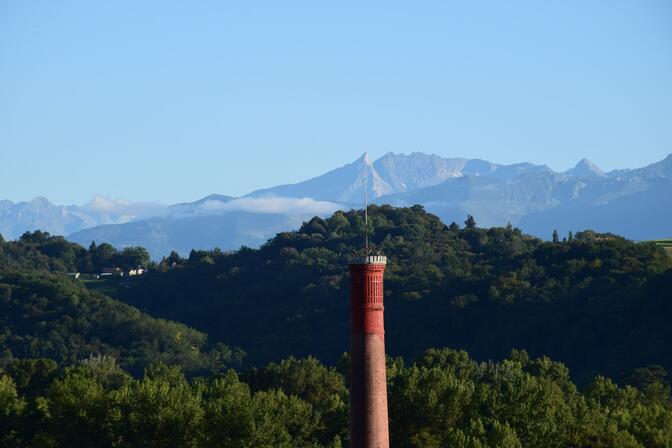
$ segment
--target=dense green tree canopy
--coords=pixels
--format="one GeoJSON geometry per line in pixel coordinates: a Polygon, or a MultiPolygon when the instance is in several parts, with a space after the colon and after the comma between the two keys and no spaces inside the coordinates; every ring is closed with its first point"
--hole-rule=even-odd
{"type": "Polygon", "coordinates": [[[122,366],[137,375],[147,366],[160,361],[172,364],[180,364],[187,372],[218,371],[239,361],[243,355],[220,344],[209,345],[206,335],[181,324],[151,317],[132,307],[98,293],[92,292],[71,278],[42,271],[16,271],[0,269],[0,367],[9,363],[15,358],[30,358],[49,357],[60,363],[72,363],[94,354],[108,354],[118,358],[122,366]]]}
{"type": "MultiPolygon", "coordinates": [[[[25,384],[26,360],[21,367],[0,372],[0,439],[4,446],[23,447],[268,447],[342,447],[348,444],[346,381],[342,373],[315,360],[290,358],[239,375],[231,370],[219,375],[187,379],[178,368],[159,364],[149,367],[142,378],[133,378],[116,365],[113,358],[96,356],[52,373],[48,382],[39,381],[25,384]]],[[[609,448],[613,447],[662,448],[672,445],[672,405],[669,395],[656,398],[631,386],[621,387],[605,377],[596,377],[582,393],[570,380],[566,366],[546,358],[530,359],[525,352],[514,352],[500,363],[472,361],[465,352],[445,349],[430,349],[408,366],[401,358],[388,360],[388,382],[391,445],[396,447],[531,448],[564,447],[609,448]]]]}
{"type": "MultiPolygon", "coordinates": [[[[143,248],[116,249],[109,245],[92,243],[88,249],[42,232],[27,233],[17,241],[0,241],[0,447],[347,447],[347,376],[348,294],[347,259],[352,250],[360,248],[365,227],[360,213],[353,211],[307,221],[299,231],[279,234],[259,249],[194,251],[185,259],[174,253],[141,278],[105,280],[88,289],[65,272],[97,272],[105,266],[151,265],[143,248]],[[252,359],[242,368],[242,352],[223,344],[245,347],[252,359]]],[[[416,361],[407,364],[402,357],[388,359],[388,383],[391,443],[396,447],[672,447],[672,403],[670,394],[672,291],[672,262],[663,250],[651,244],[631,242],[614,235],[585,231],[570,235],[566,242],[543,242],[512,227],[481,229],[470,219],[463,230],[456,223],[448,227],[418,206],[406,209],[371,206],[370,241],[390,259],[386,273],[386,342],[391,352],[416,361]],[[467,348],[471,354],[453,349],[426,349],[444,346],[467,348]]]]}
{"type": "MultiPolygon", "coordinates": [[[[389,257],[385,276],[386,334],[390,353],[413,357],[429,346],[450,346],[465,348],[478,359],[502,359],[512,348],[524,348],[537,357],[548,354],[568,364],[579,383],[587,382],[597,373],[615,376],[633,368],[656,363],[672,369],[672,329],[666,322],[672,319],[672,311],[667,293],[672,287],[672,262],[663,250],[652,244],[631,242],[617,236],[580,231],[571,242],[545,242],[525,235],[510,226],[492,229],[448,227],[418,206],[404,209],[370,206],[370,242],[389,257]]],[[[306,356],[311,354],[332,364],[348,346],[348,293],[347,260],[353,249],[361,248],[364,228],[361,212],[338,212],[328,219],[313,218],[295,232],[280,233],[258,250],[244,248],[231,254],[220,251],[193,251],[189,259],[172,258],[170,266],[116,292],[117,297],[152,314],[184,322],[229,345],[240,346],[250,354],[249,361],[257,364],[291,355],[306,356]]]]}
{"type": "Polygon", "coordinates": [[[30,269],[47,270],[53,272],[67,272],[100,273],[105,268],[118,267],[125,270],[138,267],[148,267],[152,264],[147,250],[141,247],[127,247],[120,251],[107,243],[97,244],[93,241],[87,250],[77,244],[69,242],[60,236],[53,236],[45,231],[27,232],[16,241],[8,241],[0,240],[0,268],[9,267],[24,269],[30,269]]]}
{"type": "MultiPolygon", "coordinates": [[[[614,235],[583,231],[563,242],[546,242],[524,235],[514,227],[480,229],[472,221],[464,230],[454,223],[448,227],[420,207],[402,208],[370,206],[370,242],[389,257],[386,273],[386,327],[389,352],[413,357],[429,346],[448,346],[467,349],[477,359],[502,359],[512,348],[523,348],[536,356],[551,355],[570,366],[574,379],[583,385],[598,373],[616,377],[637,367],[657,364],[672,369],[672,331],[667,323],[672,317],[667,291],[672,287],[672,262],[663,250],[650,243],[634,243],[614,235]]],[[[257,365],[291,355],[302,356],[312,355],[332,364],[348,345],[348,281],[346,263],[353,249],[361,248],[364,225],[361,212],[337,212],[328,219],[313,218],[298,231],[281,233],[257,250],[246,248],[233,252],[194,250],[186,260],[173,253],[142,278],[87,283],[94,288],[159,317],[183,322],[208,335],[211,343],[239,346],[249,352],[248,363],[257,365]]],[[[146,253],[141,247],[118,250],[106,243],[92,243],[88,249],[39,231],[23,235],[20,240],[0,243],[0,268],[27,271],[38,269],[53,272],[97,272],[104,266],[117,265],[123,267],[146,262],[146,253]]],[[[220,365],[226,365],[230,353],[224,345],[211,356],[220,365]]],[[[0,297],[6,297],[12,285],[0,281],[0,297]]]]}

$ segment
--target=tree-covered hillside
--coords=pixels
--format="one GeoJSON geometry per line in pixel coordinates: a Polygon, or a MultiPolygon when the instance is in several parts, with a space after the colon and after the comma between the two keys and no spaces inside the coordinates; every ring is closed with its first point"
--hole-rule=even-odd
{"type": "MultiPolygon", "coordinates": [[[[389,257],[386,273],[386,338],[389,353],[413,357],[432,345],[464,348],[477,359],[502,359],[513,348],[524,348],[535,356],[549,355],[566,363],[582,384],[598,373],[616,376],[628,370],[650,364],[672,367],[672,330],[667,323],[672,317],[672,307],[668,292],[672,287],[672,260],[655,244],[634,243],[616,236],[581,232],[565,241],[545,242],[525,235],[513,228],[478,229],[472,221],[464,228],[445,224],[419,207],[401,208],[370,206],[370,242],[389,257]]],[[[187,260],[174,255],[159,265],[159,271],[120,291],[120,298],[154,315],[178,320],[209,334],[212,339],[245,349],[254,365],[290,355],[314,355],[326,362],[333,362],[347,349],[349,328],[347,260],[352,251],[362,247],[364,225],[361,212],[338,212],[325,221],[316,217],[295,232],[280,233],[258,250],[244,248],[236,252],[193,251],[187,260]]]]}
{"type": "Polygon", "coordinates": [[[153,318],[128,305],[100,294],[88,290],[67,277],[43,272],[16,272],[0,270],[0,367],[15,358],[28,358],[49,357],[61,363],[72,363],[92,355],[103,354],[114,356],[124,368],[135,374],[140,374],[145,367],[160,361],[169,364],[178,364],[189,373],[221,371],[225,367],[235,364],[241,359],[242,354],[221,344],[209,345],[205,334],[179,323],[153,318]]]}
{"type": "MultiPolygon", "coordinates": [[[[0,446],[33,447],[337,447],[348,446],[347,413],[348,330],[349,324],[347,260],[353,249],[360,249],[364,229],[361,213],[353,211],[307,222],[299,231],[280,234],[259,249],[193,251],[187,260],[173,254],[141,277],[107,280],[118,300],[88,289],[66,272],[95,272],[103,266],[136,266],[145,255],[141,247],[119,251],[106,244],[93,244],[87,249],[41,232],[28,233],[16,241],[0,243],[0,446]],[[242,353],[223,344],[243,347],[252,357],[245,371],[239,366],[242,353]],[[149,315],[185,322],[193,328],[149,315]],[[310,353],[320,358],[295,359],[310,353]],[[239,372],[226,369],[238,364],[239,372]]],[[[525,235],[513,228],[479,229],[471,218],[462,229],[455,224],[447,226],[421,208],[371,207],[371,242],[389,258],[386,276],[386,338],[389,353],[417,359],[410,365],[400,357],[388,359],[388,385],[391,444],[398,447],[520,448],[524,447],[659,448],[672,446],[672,403],[668,372],[670,368],[672,261],[662,248],[587,231],[548,243],[525,235]],[[480,363],[453,349],[425,349],[439,346],[466,347],[480,363]],[[550,361],[547,353],[567,364],[550,361]]]]}
{"type": "MultiPolygon", "coordinates": [[[[455,224],[447,226],[420,207],[400,208],[370,206],[370,241],[390,258],[386,273],[386,324],[388,352],[412,357],[431,346],[448,346],[467,349],[476,359],[501,359],[513,348],[524,348],[535,356],[551,355],[569,365],[574,379],[584,384],[599,372],[617,378],[634,368],[656,363],[672,368],[672,356],[666,348],[672,341],[672,331],[666,323],[672,316],[667,292],[672,285],[672,262],[662,249],[650,243],[634,243],[612,235],[599,235],[586,231],[558,242],[545,242],[525,235],[513,227],[480,229],[470,220],[464,229],[455,224]]],[[[364,229],[361,212],[338,212],[326,221],[315,217],[296,232],[281,233],[258,250],[244,248],[236,252],[193,251],[187,260],[173,254],[144,277],[106,282],[104,291],[153,316],[179,321],[209,336],[209,343],[243,347],[252,366],[289,356],[313,355],[331,364],[347,349],[349,320],[347,260],[353,249],[360,248],[364,229]]],[[[88,249],[39,231],[9,242],[0,241],[0,268],[13,273],[12,281],[56,283],[52,297],[70,297],[76,282],[61,277],[66,271],[99,272],[102,267],[147,265],[146,252],[141,248],[116,249],[106,243],[92,243],[88,249]],[[49,270],[54,276],[36,273],[49,270]]],[[[86,327],[61,328],[63,340],[82,329],[86,327]]],[[[50,300],[42,315],[47,315],[58,300],[50,300]]],[[[38,325],[25,331],[36,331],[47,327],[38,325]]],[[[34,294],[23,285],[24,296],[34,294]]],[[[118,303],[94,294],[106,303],[118,303]]],[[[45,352],[62,360],[78,358],[58,356],[45,352]]],[[[157,332],[150,331],[143,334],[154,338],[157,332]]],[[[11,350],[23,350],[16,345],[11,350]]]]}

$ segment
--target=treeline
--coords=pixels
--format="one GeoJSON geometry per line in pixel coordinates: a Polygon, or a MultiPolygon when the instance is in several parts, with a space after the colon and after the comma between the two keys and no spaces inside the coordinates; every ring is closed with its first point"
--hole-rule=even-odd
{"type": "Polygon", "coordinates": [[[143,247],[129,247],[119,250],[107,243],[97,245],[93,241],[88,249],[77,244],[69,242],[60,236],[54,236],[40,230],[33,232],[26,232],[17,241],[5,241],[0,234],[0,267],[11,268],[45,270],[56,272],[100,273],[105,268],[118,267],[125,270],[140,267],[148,267],[151,263],[149,253],[143,247]]]}
{"type": "MultiPolygon", "coordinates": [[[[649,243],[635,243],[616,236],[588,231],[577,233],[566,241],[547,242],[525,235],[513,227],[481,229],[469,218],[464,226],[446,225],[419,206],[408,208],[370,206],[369,241],[389,258],[385,276],[386,336],[390,353],[412,358],[431,346],[451,346],[465,349],[477,359],[503,359],[512,348],[524,348],[534,356],[549,355],[567,364],[581,385],[600,373],[615,377],[643,365],[660,364],[672,369],[672,326],[667,324],[672,318],[672,261],[661,248],[649,243]]],[[[292,356],[314,355],[325,362],[334,363],[338,354],[347,350],[349,326],[347,260],[354,249],[360,249],[365,229],[361,211],[337,212],[328,219],[313,218],[295,232],[281,233],[257,250],[244,248],[236,252],[194,251],[184,260],[175,254],[160,264],[159,272],[118,293],[118,297],[152,314],[181,321],[210,335],[214,339],[245,348],[253,365],[292,356]]]]}
{"type": "MultiPolygon", "coordinates": [[[[215,376],[187,379],[179,368],[160,364],[148,368],[142,378],[133,378],[116,365],[113,358],[96,356],[60,370],[51,360],[16,360],[0,373],[0,445],[11,447],[252,447],[257,448],[348,447],[348,396],[346,375],[348,360],[345,356],[337,367],[326,367],[313,358],[301,359],[290,358],[239,374],[232,370],[215,376]]],[[[605,377],[596,377],[581,393],[570,380],[566,366],[545,358],[530,360],[525,352],[516,352],[500,363],[476,363],[465,352],[432,349],[407,366],[401,358],[388,360],[389,416],[391,447],[518,448],[588,447],[661,448],[672,445],[672,412],[669,383],[646,370],[638,378],[649,382],[639,387],[620,387],[605,377]]]]}

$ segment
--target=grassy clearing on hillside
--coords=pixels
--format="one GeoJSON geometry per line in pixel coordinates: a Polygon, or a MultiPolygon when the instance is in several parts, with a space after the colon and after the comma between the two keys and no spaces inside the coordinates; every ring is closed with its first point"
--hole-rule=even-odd
{"type": "Polygon", "coordinates": [[[659,240],[653,240],[654,243],[662,247],[667,251],[670,256],[672,256],[672,239],[663,239],[659,240]]]}
{"type": "Polygon", "coordinates": [[[121,284],[119,279],[115,278],[83,278],[79,280],[84,284],[84,286],[89,290],[107,295],[111,297],[118,297],[120,291],[123,286],[121,284]]]}

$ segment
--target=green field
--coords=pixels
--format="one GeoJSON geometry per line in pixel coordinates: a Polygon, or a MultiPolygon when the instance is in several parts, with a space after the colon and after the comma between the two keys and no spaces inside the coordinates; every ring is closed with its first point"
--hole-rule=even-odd
{"type": "Polygon", "coordinates": [[[101,279],[83,277],[79,279],[85,286],[89,290],[107,295],[111,297],[119,297],[119,292],[122,288],[127,287],[119,278],[99,278],[101,279]]]}
{"type": "Polygon", "coordinates": [[[657,240],[651,241],[658,245],[666,249],[668,253],[672,256],[672,239],[660,239],[662,240],[657,240]]]}

